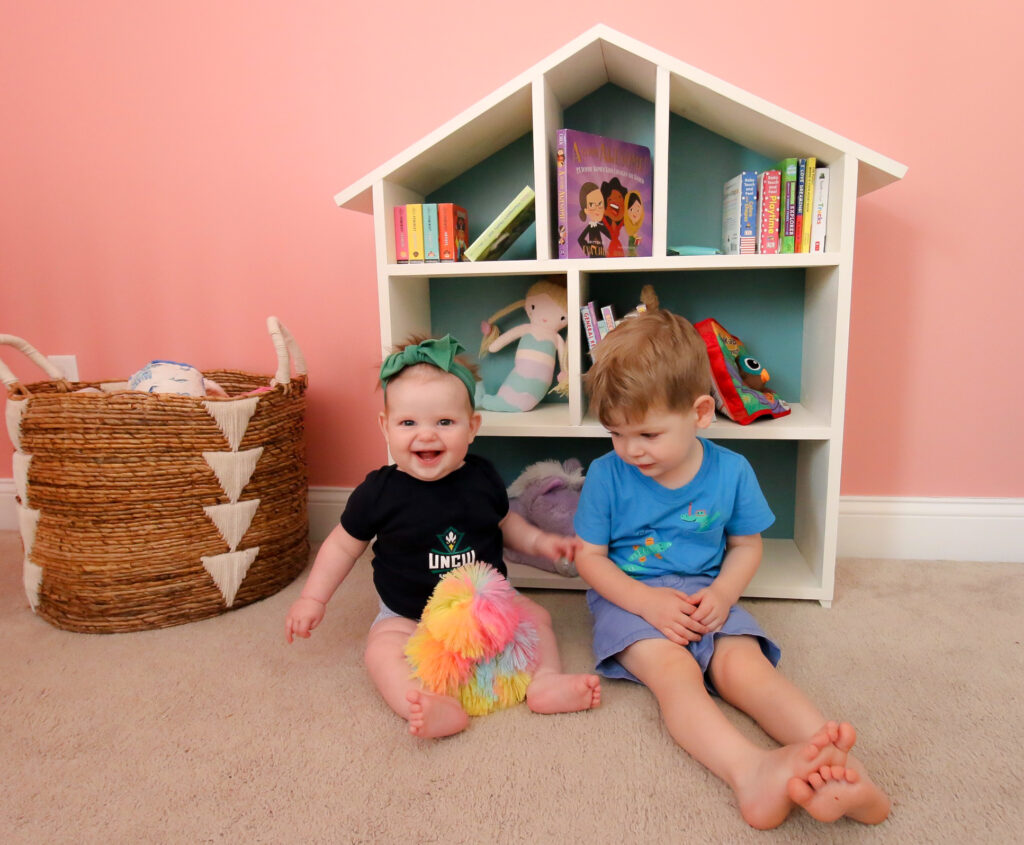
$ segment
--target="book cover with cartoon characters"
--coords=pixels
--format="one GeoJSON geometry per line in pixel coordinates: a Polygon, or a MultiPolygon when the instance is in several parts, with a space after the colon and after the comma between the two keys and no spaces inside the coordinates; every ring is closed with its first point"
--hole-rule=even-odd
{"type": "Polygon", "coordinates": [[[570,129],[559,129],[557,143],[557,241],[559,258],[588,258],[652,256],[653,165],[649,147],[570,129]]]}

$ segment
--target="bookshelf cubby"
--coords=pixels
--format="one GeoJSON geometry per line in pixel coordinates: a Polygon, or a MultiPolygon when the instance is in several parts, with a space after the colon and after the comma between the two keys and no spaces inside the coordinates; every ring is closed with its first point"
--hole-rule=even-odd
{"type": "MultiPolygon", "coordinates": [[[[569,396],[545,400],[533,411],[517,414],[487,412],[474,450],[491,458],[508,482],[527,464],[540,459],[577,457],[585,464],[611,448],[604,428],[587,413],[581,380],[588,361],[578,309],[589,300],[614,304],[620,314],[637,304],[642,285],[653,284],[663,305],[695,322],[712,316],[745,341],[771,369],[773,388],[793,406],[790,416],[741,426],[720,416],[707,433],[750,459],[778,520],[765,537],[765,559],[746,595],[816,600],[828,606],[833,598],[856,205],[857,196],[903,178],[906,167],[604,26],[595,27],[337,195],[339,206],[373,214],[382,351],[413,332],[453,333],[476,355],[482,319],[521,297],[533,280],[554,274],[565,280],[568,293],[569,396]],[[558,260],[555,237],[555,137],[563,125],[650,146],[654,162],[652,257],[558,260]],[[762,170],[791,155],[814,156],[832,172],[824,254],[679,256],[668,254],[672,245],[719,245],[723,183],[743,169],[762,170]],[[471,242],[526,183],[536,190],[536,221],[500,260],[474,263],[395,264],[391,208],[401,203],[451,201],[469,209],[471,242]]],[[[513,565],[511,579],[521,587],[580,588],[583,582],[513,565]]],[[[511,367],[512,348],[483,360],[482,375],[489,388],[511,367]]]]}

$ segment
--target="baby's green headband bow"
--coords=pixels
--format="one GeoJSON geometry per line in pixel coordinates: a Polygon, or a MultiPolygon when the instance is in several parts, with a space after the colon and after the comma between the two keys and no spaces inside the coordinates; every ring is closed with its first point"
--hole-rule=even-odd
{"type": "Polygon", "coordinates": [[[428,339],[414,345],[410,345],[386,358],[381,366],[380,375],[381,384],[386,389],[388,381],[408,366],[425,363],[432,365],[459,378],[465,385],[469,394],[471,406],[475,405],[475,389],[476,381],[470,369],[455,359],[457,355],[466,351],[462,344],[449,334],[439,339],[428,339]]]}

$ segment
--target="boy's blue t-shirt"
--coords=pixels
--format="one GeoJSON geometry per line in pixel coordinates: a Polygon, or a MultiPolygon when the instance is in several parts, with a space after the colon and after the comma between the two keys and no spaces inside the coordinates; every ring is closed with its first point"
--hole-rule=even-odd
{"type": "Polygon", "coordinates": [[[704,452],[701,467],[691,483],[676,490],[667,489],[611,452],[594,461],[587,473],[574,522],[577,535],[590,544],[608,547],[610,560],[633,577],[644,578],[670,573],[717,576],[725,553],[726,537],[759,534],[775,521],[747,458],[700,437],[704,452]]]}

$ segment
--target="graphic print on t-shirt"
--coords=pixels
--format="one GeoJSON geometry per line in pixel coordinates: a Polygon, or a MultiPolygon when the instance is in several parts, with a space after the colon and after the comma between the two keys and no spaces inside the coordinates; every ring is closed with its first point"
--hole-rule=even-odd
{"type": "Polygon", "coordinates": [[[429,570],[452,569],[477,561],[475,549],[462,547],[464,533],[453,527],[449,527],[443,534],[436,535],[442,549],[429,551],[429,570]]]}
{"type": "Polygon", "coordinates": [[[709,530],[719,518],[720,514],[716,512],[709,517],[706,510],[700,509],[696,511],[693,510],[693,503],[691,503],[686,514],[681,515],[681,519],[687,522],[697,524],[699,532],[704,532],[709,530]]]}

